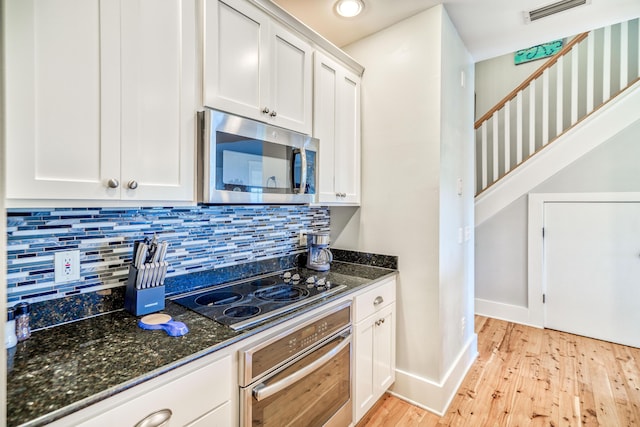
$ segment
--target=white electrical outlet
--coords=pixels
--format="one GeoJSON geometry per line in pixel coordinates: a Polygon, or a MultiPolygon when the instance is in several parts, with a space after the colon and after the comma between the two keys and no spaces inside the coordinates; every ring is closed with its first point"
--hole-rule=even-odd
{"type": "Polygon", "coordinates": [[[307,245],[307,231],[300,231],[299,234],[299,246],[306,247],[307,245]]]}
{"type": "Polygon", "coordinates": [[[54,270],[55,276],[55,283],[60,283],[72,281],[76,281],[80,279],[80,263],[79,250],[71,250],[67,251],[59,251],[54,254],[54,260],[55,266],[54,270]]]}

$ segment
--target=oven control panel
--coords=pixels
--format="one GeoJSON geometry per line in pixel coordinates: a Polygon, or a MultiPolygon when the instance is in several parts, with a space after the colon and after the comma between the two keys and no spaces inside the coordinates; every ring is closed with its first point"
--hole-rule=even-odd
{"type": "Polygon", "coordinates": [[[245,381],[249,382],[266,372],[283,361],[294,357],[346,327],[351,324],[351,304],[339,307],[336,311],[326,314],[319,318],[311,320],[292,330],[287,332],[284,336],[280,335],[259,344],[242,352],[245,364],[245,381]]]}
{"type": "Polygon", "coordinates": [[[298,335],[293,337],[289,340],[289,354],[295,354],[311,346],[327,337],[330,332],[330,324],[327,320],[322,322],[313,324],[302,329],[298,335]]]}

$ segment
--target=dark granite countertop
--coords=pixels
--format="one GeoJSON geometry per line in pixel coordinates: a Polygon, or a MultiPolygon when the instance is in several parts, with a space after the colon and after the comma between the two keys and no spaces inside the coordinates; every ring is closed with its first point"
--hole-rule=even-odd
{"type": "Polygon", "coordinates": [[[122,310],[34,332],[31,338],[8,350],[7,389],[7,426],[40,426],[48,423],[227,346],[326,303],[396,274],[396,270],[334,261],[330,272],[314,275],[326,275],[331,282],[348,285],[344,291],[308,305],[262,325],[243,331],[235,331],[167,300],[164,312],[189,326],[189,333],[181,337],[169,337],[162,331],[145,331],[138,327],[136,317],[122,310]]]}

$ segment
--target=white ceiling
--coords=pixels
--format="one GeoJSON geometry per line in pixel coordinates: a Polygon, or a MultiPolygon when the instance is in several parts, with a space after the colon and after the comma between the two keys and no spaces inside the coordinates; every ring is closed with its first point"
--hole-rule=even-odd
{"type": "Polygon", "coordinates": [[[334,0],[272,0],[337,46],[342,47],[392,25],[419,12],[443,3],[468,50],[476,62],[539,44],[630,19],[640,17],[640,0],[593,0],[588,4],[527,24],[523,19],[524,12],[547,5],[556,0],[365,0],[365,10],[360,16],[348,19],[337,16],[333,10],[334,0]]]}

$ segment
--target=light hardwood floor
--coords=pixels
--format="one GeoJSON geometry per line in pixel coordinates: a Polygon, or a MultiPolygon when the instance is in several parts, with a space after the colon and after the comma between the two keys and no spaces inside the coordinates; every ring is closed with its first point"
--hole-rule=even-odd
{"type": "Polygon", "coordinates": [[[478,334],[478,358],[467,375],[445,415],[440,417],[386,394],[356,427],[401,426],[467,426],[471,427],[494,426],[506,427],[527,426],[594,426],[617,427],[640,426],[640,349],[610,343],[556,331],[532,328],[494,319],[475,316],[475,329],[478,334]]]}

